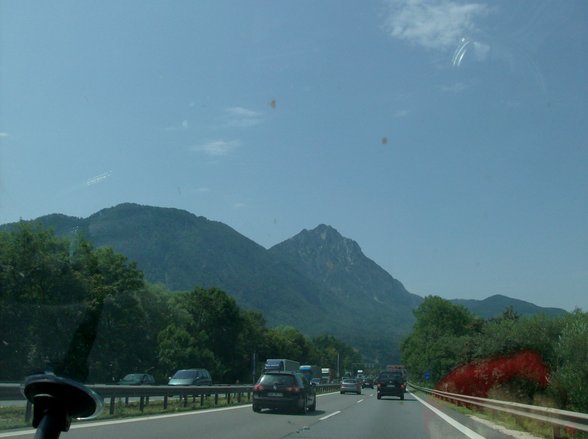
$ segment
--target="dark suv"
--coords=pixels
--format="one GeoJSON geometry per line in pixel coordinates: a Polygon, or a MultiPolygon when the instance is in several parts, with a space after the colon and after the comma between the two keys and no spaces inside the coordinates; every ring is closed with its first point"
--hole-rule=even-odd
{"type": "Polygon", "coordinates": [[[316,389],[302,374],[293,372],[287,372],[267,372],[263,374],[254,386],[253,391],[253,399],[252,408],[254,412],[260,412],[262,408],[277,409],[287,409],[296,411],[305,414],[307,410],[312,411],[316,411],[316,389]]]}
{"type": "Polygon", "coordinates": [[[404,400],[404,395],[406,388],[406,381],[404,373],[399,370],[397,371],[384,371],[380,373],[376,381],[377,389],[377,399],[381,399],[382,396],[398,396],[402,400],[404,400]]]}

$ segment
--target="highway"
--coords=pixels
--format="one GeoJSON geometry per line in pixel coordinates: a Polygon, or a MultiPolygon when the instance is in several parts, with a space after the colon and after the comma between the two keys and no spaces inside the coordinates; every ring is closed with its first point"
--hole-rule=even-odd
{"type": "MultiPolygon", "coordinates": [[[[331,393],[318,396],[316,412],[304,415],[266,411],[254,413],[249,405],[121,420],[74,423],[69,432],[61,435],[63,439],[118,438],[182,438],[201,437],[225,439],[246,438],[296,438],[329,439],[351,438],[472,439],[513,439],[455,412],[424,395],[407,393],[404,402],[395,397],[377,400],[374,390],[365,389],[362,395],[331,393]]],[[[0,438],[33,438],[35,430],[26,430],[0,433],[0,438]]]]}

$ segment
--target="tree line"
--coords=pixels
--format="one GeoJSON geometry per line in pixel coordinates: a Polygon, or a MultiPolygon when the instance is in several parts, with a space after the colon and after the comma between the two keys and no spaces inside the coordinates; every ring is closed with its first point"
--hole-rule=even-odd
{"type": "Polygon", "coordinates": [[[21,381],[26,375],[47,370],[85,382],[106,383],[118,380],[127,373],[146,372],[154,375],[158,383],[164,383],[175,370],[183,368],[204,367],[210,371],[215,383],[251,382],[254,368],[259,372],[260,364],[254,364],[255,359],[288,358],[335,369],[339,358],[342,371],[361,361],[360,353],[331,335],[308,337],[298,329],[290,326],[268,328],[261,312],[240,308],[232,297],[220,289],[196,287],[190,292],[170,292],[162,285],[148,283],[134,262],[108,248],[96,248],[79,233],[64,239],[38,224],[21,222],[15,228],[0,232],[0,381],[21,381]]]}
{"type": "Polygon", "coordinates": [[[414,312],[416,320],[412,333],[401,344],[402,360],[410,371],[412,380],[431,385],[447,384],[449,377],[459,377],[462,386],[469,387],[478,380],[478,388],[494,384],[489,396],[495,396],[499,399],[511,398],[526,403],[533,402],[586,413],[588,409],[588,314],[578,309],[567,315],[556,317],[539,316],[522,317],[508,307],[500,317],[484,320],[474,315],[463,306],[454,304],[436,296],[428,296],[414,312]],[[544,366],[547,372],[543,377],[535,377],[544,366]],[[506,373],[513,377],[508,380],[503,379],[506,373]]]}

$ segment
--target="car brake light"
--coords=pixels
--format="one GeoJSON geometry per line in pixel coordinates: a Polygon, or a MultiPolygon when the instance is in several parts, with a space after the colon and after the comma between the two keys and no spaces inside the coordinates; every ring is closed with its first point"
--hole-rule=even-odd
{"type": "Polygon", "coordinates": [[[260,392],[264,390],[264,389],[263,385],[260,384],[256,384],[254,388],[255,393],[256,392],[260,392]]]}

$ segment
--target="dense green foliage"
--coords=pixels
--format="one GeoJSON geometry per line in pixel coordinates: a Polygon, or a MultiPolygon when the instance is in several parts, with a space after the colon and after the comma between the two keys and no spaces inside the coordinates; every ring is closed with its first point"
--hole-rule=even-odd
{"type": "MultiPolygon", "coordinates": [[[[96,247],[108,246],[136,262],[148,282],[162,284],[171,291],[186,291],[198,286],[205,288],[218,288],[230,294],[241,308],[260,310],[270,326],[291,325],[304,328],[306,334],[312,336],[329,333],[361,348],[363,356],[372,363],[386,364],[399,361],[399,341],[409,332],[414,320],[411,310],[420,303],[421,297],[408,293],[401,283],[363,254],[358,244],[342,236],[332,227],[321,225],[312,230],[306,230],[268,250],[257,244],[226,225],[179,209],[163,208],[126,203],[102,210],[86,218],[75,218],[57,214],[41,217],[37,221],[54,230],[57,236],[71,237],[72,230],[77,230],[96,247]]],[[[10,229],[11,224],[0,228],[10,229]]]]}
{"type": "Polygon", "coordinates": [[[10,231],[0,232],[0,380],[21,380],[29,373],[50,369],[60,374],[88,382],[110,382],[132,372],[151,372],[161,384],[178,368],[204,367],[210,370],[216,383],[246,382],[252,379],[254,354],[257,359],[274,358],[292,358],[301,362],[336,368],[337,352],[342,360],[342,367],[349,367],[360,360],[360,354],[331,336],[309,338],[293,327],[268,328],[261,312],[241,309],[233,298],[217,288],[196,288],[189,292],[171,293],[162,286],[146,283],[135,264],[108,247],[95,248],[79,234],[68,239],[56,237],[52,232],[34,224],[22,223],[10,231]]]}
{"type": "MultiPolygon", "coordinates": [[[[197,286],[204,288],[217,288],[228,293],[240,308],[261,311],[269,326],[289,325],[304,329],[305,336],[331,334],[360,349],[364,360],[376,370],[388,364],[399,362],[401,340],[409,334],[415,321],[412,311],[423,299],[407,291],[401,283],[364,254],[358,244],[328,225],[320,225],[311,230],[305,230],[269,249],[265,249],[225,224],[194,215],[184,210],[124,203],[98,212],[86,218],[78,218],[57,214],[48,215],[35,220],[59,235],[74,241],[71,250],[77,245],[74,234],[78,233],[97,248],[110,247],[136,263],[148,282],[162,285],[170,291],[188,291],[197,286]]],[[[506,307],[512,305],[520,315],[543,313],[567,313],[563,310],[541,308],[529,303],[497,295],[481,301],[468,300],[459,302],[478,315],[488,318],[499,315],[506,307]]],[[[173,340],[187,330],[186,324],[174,321],[175,326],[168,329],[160,342],[173,340]]],[[[0,225],[0,231],[16,230],[18,223],[0,225]]],[[[141,296],[130,295],[128,300],[144,300],[141,296]]],[[[159,338],[150,333],[151,341],[159,338]]],[[[171,354],[167,346],[165,354],[171,354]]]]}
{"type": "Polygon", "coordinates": [[[550,398],[556,406],[588,413],[588,334],[588,314],[577,309],[574,313],[558,316],[539,315],[530,317],[522,317],[510,308],[506,309],[501,317],[484,320],[475,316],[463,306],[453,304],[439,297],[429,295],[414,312],[416,321],[413,332],[402,342],[402,360],[410,371],[413,380],[435,384],[457,367],[473,362],[529,351],[539,354],[549,369],[549,385],[544,396],[550,398]]]}

